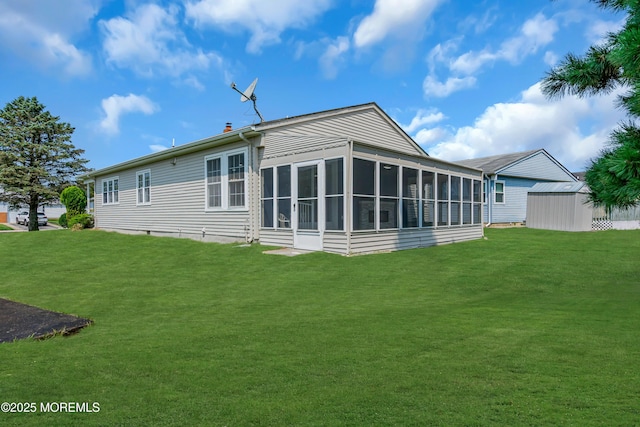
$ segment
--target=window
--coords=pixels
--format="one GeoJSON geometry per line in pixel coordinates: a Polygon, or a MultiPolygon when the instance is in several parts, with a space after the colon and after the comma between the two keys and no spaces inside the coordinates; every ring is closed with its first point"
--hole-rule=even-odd
{"type": "Polygon", "coordinates": [[[273,168],[261,169],[261,181],[262,185],[261,198],[261,226],[265,228],[270,228],[274,227],[274,215],[273,217],[274,209],[274,181],[273,168]]]}
{"type": "Polygon", "coordinates": [[[379,192],[380,198],[379,213],[380,229],[398,228],[399,194],[398,183],[399,179],[398,177],[399,167],[394,165],[379,163],[379,192]]]}
{"type": "Polygon", "coordinates": [[[103,192],[102,205],[115,204],[119,203],[119,179],[117,177],[113,178],[106,179],[102,181],[103,192]]]}
{"type": "Polygon", "coordinates": [[[482,203],[485,204],[487,203],[487,181],[485,180],[483,180],[482,185],[482,203]]]}
{"type": "Polygon", "coordinates": [[[243,207],[245,199],[245,153],[238,153],[240,154],[235,154],[228,157],[228,188],[229,200],[228,207],[243,207]]]}
{"type": "Polygon", "coordinates": [[[479,224],[482,222],[481,213],[481,205],[482,201],[481,188],[481,182],[478,180],[473,180],[473,224],[479,224]]]}
{"type": "Polygon", "coordinates": [[[277,201],[277,224],[278,228],[291,228],[291,165],[277,166],[277,195],[276,193],[277,201]]]}
{"type": "Polygon", "coordinates": [[[418,183],[418,169],[407,168],[403,167],[402,172],[402,227],[404,228],[419,227],[419,205],[418,200],[419,196],[418,183]]]}
{"type": "Polygon", "coordinates": [[[325,160],[325,223],[326,230],[344,230],[344,187],[343,158],[325,160]]]}
{"type": "Polygon", "coordinates": [[[450,225],[457,225],[461,224],[461,177],[451,176],[450,179],[450,201],[450,225]]]}
{"type": "Polygon", "coordinates": [[[144,170],[146,171],[137,172],[136,176],[137,186],[137,205],[143,205],[150,204],[150,170],[144,170]]]}
{"type": "Polygon", "coordinates": [[[462,200],[463,204],[462,209],[462,223],[466,225],[467,224],[472,224],[472,180],[468,178],[462,178],[462,200]]]}
{"type": "Polygon", "coordinates": [[[246,165],[247,152],[244,150],[205,157],[206,209],[226,209],[241,208],[245,207],[246,181],[247,170],[246,165]]]}
{"type": "Polygon", "coordinates": [[[222,207],[221,171],[221,158],[213,158],[206,161],[207,187],[207,208],[222,207]]]}
{"type": "Polygon", "coordinates": [[[496,181],[495,184],[495,203],[499,203],[501,204],[505,203],[505,185],[504,181],[496,181]]]}
{"type": "Polygon", "coordinates": [[[449,224],[448,220],[449,216],[449,175],[441,174],[437,173],[437,196],[438,200],[437,223],[440,226],[445,226],[449,224]]]}
{"type": "Polygon", "coordinates": [[[375,215],[376,210],[375,207],[376,202],[375,193],[375,162],[361,159],[353,158],[353,230],[366,230],[375,229],[376,220],[375,215]]]}
{"type": "Polygon", "coordinates": [[[422,171],[422,184],[423,192],[422,196],[423,200],[423,211],[422,226],[427,227],[431,227],[435,225],[435,192],[434,188],[435,172],[422,171]]]}

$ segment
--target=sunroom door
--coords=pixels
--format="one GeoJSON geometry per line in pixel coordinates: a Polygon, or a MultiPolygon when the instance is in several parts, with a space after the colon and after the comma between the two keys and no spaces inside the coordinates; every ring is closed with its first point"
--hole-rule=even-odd
{"type": "Polygon", "coordinates": [[[299,249],[316,250],[322,250],[322,234],[324,222],[324,191],[320,186],[324,182],[323,175],[322,160],[294,164],[292,188],[293,217],[294,247],[299,249]]]}

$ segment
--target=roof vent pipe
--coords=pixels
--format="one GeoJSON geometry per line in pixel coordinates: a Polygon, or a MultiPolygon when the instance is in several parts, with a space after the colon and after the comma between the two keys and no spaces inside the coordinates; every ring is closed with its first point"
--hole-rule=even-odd
{"type": "Polygon", "coordinates": [[[232,130],[232,124],[231,122],[227,122],[225,127],[223,131],[223,133],[231,132],[232,130]]]}

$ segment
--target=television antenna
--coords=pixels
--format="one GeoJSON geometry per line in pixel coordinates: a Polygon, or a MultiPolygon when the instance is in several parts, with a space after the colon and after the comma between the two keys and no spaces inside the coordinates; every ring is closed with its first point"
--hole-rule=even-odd
{"type": "Polygon", "coordinates": [[[239,91],[236,86],[234,82],[231,83],[231,88],[237,92],[242,96],[240,98],[241,102],[245,102],[251,100],[253,104],[253,107],[261,122],[265,121],[263,117],[257,108],[256,103],[257,98],[254,92],[257,84],[258,78],[256,78],[247,88],[244,92],[239,91]]]}

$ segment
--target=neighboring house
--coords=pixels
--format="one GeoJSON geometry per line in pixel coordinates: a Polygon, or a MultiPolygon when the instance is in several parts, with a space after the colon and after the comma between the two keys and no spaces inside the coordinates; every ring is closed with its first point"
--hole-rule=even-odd
{"type": "Polygon", "coordinates": [[[4,202],[0,202],[0,223],[9,223],[9,209],[8,204],[4,202]]]}
{"type": "Polygon", "coordinates": [[[487,225],[504,223],[519,224],[526,222],[527,208],[527,195],[529,190],[538,183],[551,182],[575,182],[579,180],[561,164],[543,149],[500,155],[482,158],[465,160],[457,163],[470,167],[481,169],[484,173],[483,184],[483,198],[484,212],[483,220],[487,225]]]}
{"type": "Polygon", "coordinates": [[[98,228],[123,232],[196,238],[207,242],[257,241],[265,245],[351,254],[396,250],[477,239],[483,236],[480,170],[431,158],[391,119],[375,103],[371,103],[266,122],[234,130],[138,158],[86,174],[82,178],[88,185],[95,185],[96,200],[94,207],[95,223],[98,228]]]}

